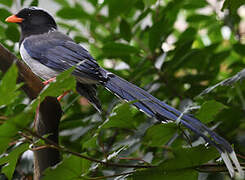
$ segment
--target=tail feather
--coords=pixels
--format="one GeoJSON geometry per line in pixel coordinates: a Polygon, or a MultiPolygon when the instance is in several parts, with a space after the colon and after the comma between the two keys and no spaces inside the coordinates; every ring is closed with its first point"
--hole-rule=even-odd
{"type": "Polygon", "coordinates": [[[159,100],[147,92],[133,84],[111,73],[107,73],[108,79],[103,85],[110,91],[124,100],[129,101],[137,101],[132,104],[142,111],[146,113],[148,116],[153,117],[161,121],[165,121],[169,120],[176,121],[179,119],[181,124],[199,136],[200,136],[208,143],[212,145],[217,149],[224,159],[225,164],[226,164],[230,174],[233,176],[234,174],[234,168],[228,163],[227,158],[231,160],[235,165],[238,170],[240,175],[243,175],[240,165],[237,159],[233,157],[235,153],[232,147],[227,141],[211,130],[205,125],[191,115],[184,114],[176,109],[159,100]]]}

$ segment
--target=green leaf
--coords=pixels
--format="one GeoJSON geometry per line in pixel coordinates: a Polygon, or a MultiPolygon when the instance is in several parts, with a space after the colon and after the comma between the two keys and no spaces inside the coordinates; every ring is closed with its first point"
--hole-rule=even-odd
{"type": "Polygon", "coordinates": [[[8,26],[5,32],[6,37],[10,40],[14,42],[18,42],[20,38],[20,34],[17,28],[17,25],[11,25],[13,24],[9,25],[8,26]]]}
{"type": "Polygon", "coordinates": [[[146,134],[143,140],[144,143],[150,146],[157,147],[157,146],[161,146],[168,142],[170,139],[176,132],[177,126],[176,128],[176,123],[170,123],[166,124],[161,124],[155,125],[151,127],[147,130],[146,134]]]}
{"type": "Polygon", "coordinates": [[[120,43],[109,42],[111,43],[107,43],[103,46],[102,50],[103,54],[102,56],[113,58],[114,57],[120,57],[127,56],[131,54],[135,54],[139,52],[140,51],[136,48],[132,46],[126,44],[120,43]]]}
{"type": "Polygon", "coordinates": [[[205,0],[198,0],[200,1],[192,0],[188,0],[184,1],[184,3],[183,8],[186,9],[197,9],[202,8],[208,5],[207,1],[205,0]]]}
{"type": "Polygon", "coordinates": [[[132,107],[127,103],[123,103],[116,106],[113,110],[109,118],[102,126],[102,128],[116,128],[114,127],[121,128],[135,128],[134,114],[132,111],[132,107]]]}
{"type": "Polygon", "coordinates": [[[156,0],[143,0],[143,1],[146,7],[147,6],[148,8],[148,6],[152,6],[151,5],[156,3],[158,1],[156,0]]]}
{"type": "Polygon", "coordinates": [[[126,20],[122,19],[120,23],[120,33],[124,40],[125,39],[126,41],[130,41],[131,37],[131,29],[129,24],[126,20]]]}
{"type": "Polygon", "coordinates": [[[201,53],[200,51],[196,50],[191,50],[192,44],[193,44],[193,40],[191,38],[186,40],[182,42],[181,41],[176,43],[177,46],[176,47],[174,51],[174,55],[171,61],[171,65],[170,67],[174,69],[174,70],[184,66],[187,64],[185,63],[189,61],[189,58],[193,58],[193,53],[199,57],[201,53]]]}
{"type": "Polygon", "coordinates": [[[164,161],[160,166],[163,170],[168,171],[179,170],[188,168],[192,168],[191,169],[196,166],[200,165],[218,157],[220,155],[219,154],[215,148],[206,148],[205,146],[201,145],[196,147],[190,148],[183,148],[175,149],[173,150],[174,158],[164,161]]]}
{"type": "Polygon", "coordinates": [[[182,33],[181,34],[179,37],[179,39],[176,43],[176,45],[177,47],[185,43],[191,41],[189,40],[193,41],[195,39],[197,32],[197,30],[195,28],[191,27],[188,28],[182,33]]]}
{"type": "Polygon", "coordinates": [[[210,16],[197,14],[193,14],[195,15],[190,16],[187,18],[187,22],[196,22],[200,23],[202,21],[206,21],[210,19],[210,16]]]}
{"type": "Polygon", "coordinates": [[[92,56],[96,59],[100,57],[102,53],[102,50],[94,45],[94,43],[93,45],[91,42],[89,51],[92,56]]]}
{"type": "Polygon", "coordinates": [[[169,34],[173,31],[173,27],[182,4],[183,4],[184,1],[174,0],[172,0],[162,9],[158,15],[157,20],[149,30],[149,41],[148,43],[151,51],[154,52],[156,48],[161,48],[161,45],[163,41],[167,38],[169,34]]]}
{"type": "Polygon", "coordinates": [[[96,136],[94,136],[87,141],[82,144],[82,147],[86,149],[92,148],[96,148],[97,146],[97,138],[99,137],[96,136]]]}
{"type": "Polygon", "coordinates": [[[220,67],[220,65],[224,60],[228,58],[230,54],[230,50],[224,50],[226,51],[221,51],[217,53],[214,53],[212,57],[212,59],[216,60],[213,62],[213,67],[220,67]]]}
{"type": "Polygon", "coordinates": [[[0,4],[3,4],[9,7],[11,7],[13,2],[15,1],[9,0],[4,0],[0,2],[2,3],[0,4]]]}
{"type": "Polygon", "coordinates": [[[218,102],[214,100],[210,100],[210,101],[205,102],[202,106],[200,110],[197,112],[196,117],[202,121],[204,123],[208,123],[214,120],[214,117],[223,109],[227,107],[221,103],[218,102]]]}
{"type": "Polygon", "coordinates": [[[22,144],[18,146],[12,150],[11,151],[11,152],[7,154],[9,155],[3,156],[0,158],[0,165],[2,165],[6,163],[7,164],[3,166],[1,170],[1,172],[5,174],[8,178],[8,179],[12,179],[13,173],[14,173],[17,161],[22,153],[26,151],[27,149],[28,151],[29,145],[27,144],[22,144]]]}
{"type": "Polygon", "coordinates": [[[244,0],[225,0],[224,5],[223,3],[222,11],[224,11],[224,9],[229,9],[232,14],[235,13],[236,13],[237,9],[242,5],[244,5],[245,1],[244,3],[244,0]]]}
{"type": "Polygon", "coordinates": [[[23,6],[23,5],[25,1],[26,0],[21,0],[20,4],[21,2],[21,6],[23,6]]]}
{"type": "MultiPolygon", "coordinates": [[[[165,171],[159,168],[155,169],[155,168],[146,170],[140,171],[138,171],[132,175],[133,180],[158,180],[162,179],[171,180],[194,180],[198,179],[198,172],[194,170],[188,169],[184,170],[172,171],[165,171]]],[[[180,163],[182,162],[177,162],[180,163]]]]}
{"type": "Polygon", "coordinates": [[[0,127],[0,154],[4,152],[7,148],[9,143],[12,139],[17,133],[20,130],[28,125],[32,119],[32,114],[27,112],[22,112],[22,113],[16,116],[9,119],[3,123],[0,127]]]}
{"type": "Polygon", "coordinates": [[[149,9],[148,7],[146,10],[142,12],[139,16],[134,22],[133,25],[134,23],[134,25],[138,23],[148,15],[151,11],[150,7],[149,9]]]}
{"type": "Polygon", "coordinates": [[[234,51],[240,55],[243,56],[245,56],[245,45],[244,44],[236,43],[238,44],[234,44],[233,47],[234,51]]]}
{"type": "Polygon", "coordinates": [[[54,0],[54,1],[63,6],[69,6],[69,2],[68,4],[67,0],[54,0]]]}
{"type": "Polygon", "coordinates": [[[69,7],[65,7],[60,10],[56,13],[57,15],[58,16],[65,19],[87,19],[91,17],[79,6],[80,7],[73,7],[75,8],[69,7]]]}
{"type": "Polygon", "coordinates": [[[4,28],[0,26],[0,37],[2,38],[6,38],[5,33],[5,29],[4,28]]]}
{"type": "Polygon", "coordinates": [[[88,42],[88,39],[80,35],[79,36],[75,36],[74,38],[75,42],[79,43],[82,42],[88,42]]]}
{"type": "Polygon", "coordinates": [[[1,94],[0,102],[0,106],[5,106],[13,102],[19,94],[19,93],[20,92],[16,91],[20,86],[16,84],[18,73],[17,68],[15,64],[13,64],[8,70],[1,81],[0,82],[0,96],[1,94]]]}
{"type": "Polygon", "coordinates": [[[33,0],[30,5],[31,6],[36,6],[37,7],[39,3],[39,1],[37,0],[33,0]]]}
{"type": "Polygon", "coordinates": [[[98,0],[88,0],[88,2],[89,2],[94,6],[96,6],[98,4],[98,0]]]}
{"type": "MultiPolygon", "coordinates": [[[[87,160],[73,155],[68,155],[70,156],[66,156],[62,162],[57,166],[54,168],[47,168],[49,169],[45,170],[43,180],[51,180],[55,179],[64,180],[71,180],[78,179],[83,174],[85,174],[89,172],[89,169],[91,165],[91,162],[87,160]]],[[[82,155],[87,155],[86,153],[82,155]]]]}
{"type": "Polygon", "coordinates": [[[166,28],[165,23],[164,21],[160,21],[156,23],[151,27],[151,28],[149,32],[149,46],[152,52],[154,52],[156,48],[160,46],[162,41],[166,38],[166,34],[164,28],[166,28]]]}
{"type": "Polygon", "coordinates": [[[136,1],[137,0],[122,0],[124,1],[107,0],[107,2],[109,6],[109,16],[110,18],[114,18],[121,14],[122,13],[129,11],[133,6],[136,1]]]}
{"type": "Polygon", "coordinates": [[[8,10],[1,8],[0,9],[0,20],[5,23],[5,19],[11,15],[11,14],[8,10]]]}

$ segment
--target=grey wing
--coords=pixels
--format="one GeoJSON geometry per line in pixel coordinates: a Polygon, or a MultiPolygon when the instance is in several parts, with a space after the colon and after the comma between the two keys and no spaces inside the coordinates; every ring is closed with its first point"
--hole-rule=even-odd
{"type": "Polygon", "coordinates": [[[47,67],[56,71],[61,72],[74,66],[76,67],[73,73],[77,78],[80,82],[85,83],[91,84],[103,81],[104,77],[100,72],[100,68],[95,59],[91,56],[87,50],[80,45],[74,42],[67,36],[56,31],[36,36],[31,36],[22,42],[25,48],[25,49],[32,58],[47,67]]]}

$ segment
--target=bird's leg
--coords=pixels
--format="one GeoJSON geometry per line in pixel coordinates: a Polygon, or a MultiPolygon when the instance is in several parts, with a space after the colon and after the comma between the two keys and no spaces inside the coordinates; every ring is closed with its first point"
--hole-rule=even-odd
{"type": "Polygon", "coordinates": [[[54,77],[49,79],[45,81],[43,81],[44,86],[45,85],[47,85],[51,82],[52,82],[56,80],[56,77],[54,77]]]}
{"type": "Polygon", "coordinates": [[[66,91],[56,99],[59,101],[71,91],[69,90],[67,91],[66,91]]]}
{"type": "MultiPolygon", "coordinates": [[[[43,82],[44,85],[48,85],[51,81],[52,82],[56,80],[56,77],[52,77],[54,78],[51,78],[43,82]]],[[[70,92],[70,90],[69,90],[67,91],[66,91],[56,99],[59,101],[61,101],[62,98],[70,92]]]]}

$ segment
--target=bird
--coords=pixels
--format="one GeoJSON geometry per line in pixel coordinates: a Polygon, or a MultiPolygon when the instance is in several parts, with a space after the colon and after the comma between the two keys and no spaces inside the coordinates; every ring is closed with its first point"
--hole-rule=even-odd
{"type": "Polygon", "coordinates": [[[54,78],[62,72],[72,67],[75,67],[72,73],[76,80],[76,89],[78,93],[88,99],[88,100],[99,112],[101,109],[101,105],[96,93],[96,89],[98,85],[104,86],[108,90],[120,98],[128,102],[132,102],[131,104],[147,115],[160,121],[160,122],[177,121],[192,132],[201,137],[209,144],[215,147],[220,154],[229,172],[231,177],[234,177],[235,171],[232,162],[242,178],[244,174],[237,158],[236,154],[231,146],[226,140],[210,129],[191,114],[185,114],[164,102],[156,98],[146,91],[141,88],[114,74],[99,66],[97,62],[84,47],[77,43],[71,38],[58,30],[57,25],[52,15],[42,8],[36,7],[27,7],[29,8],[24,8],[15,14],[7,17],[5,21],[11,23],[16,23],[20,26],[21,34],[19,44],[21,57],[24,61],[36,75],[45,81],[48,81],[54,78]]]}

